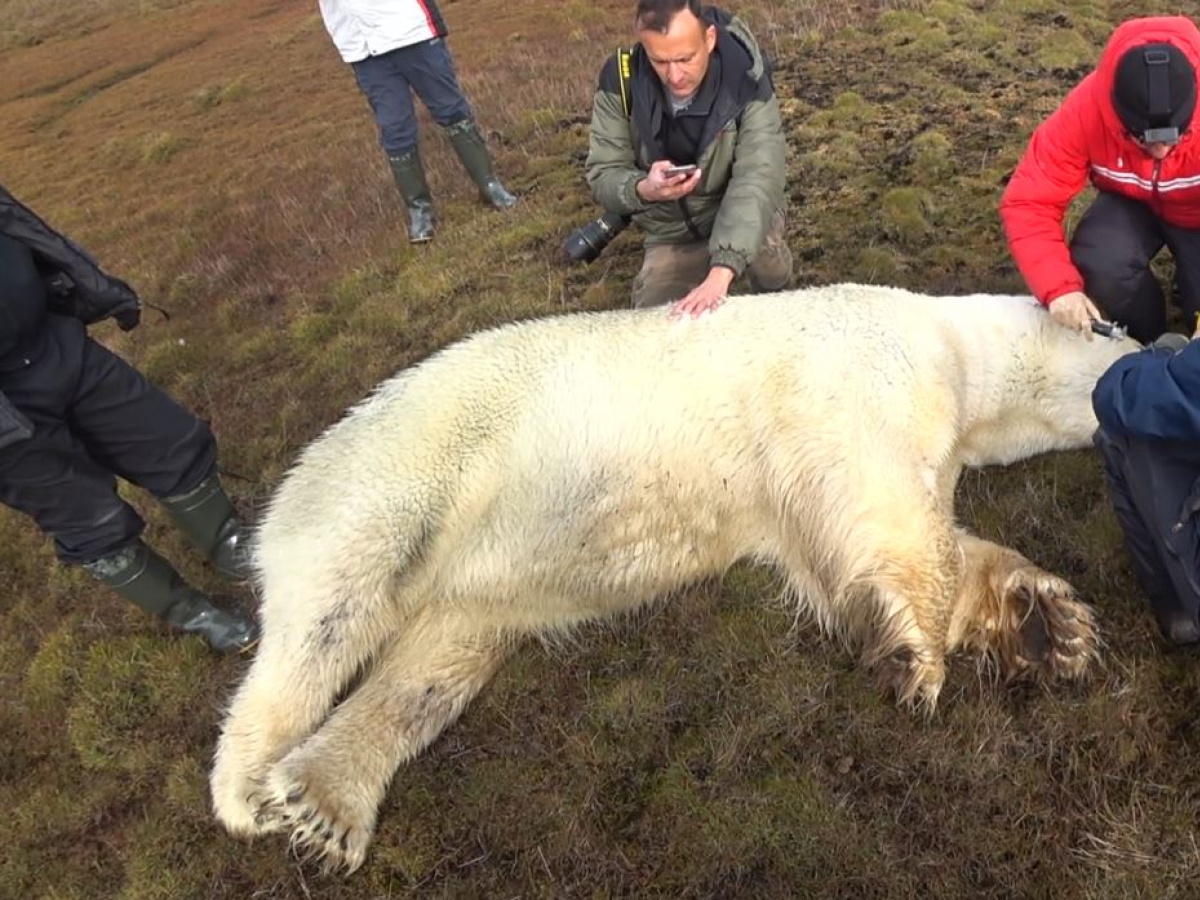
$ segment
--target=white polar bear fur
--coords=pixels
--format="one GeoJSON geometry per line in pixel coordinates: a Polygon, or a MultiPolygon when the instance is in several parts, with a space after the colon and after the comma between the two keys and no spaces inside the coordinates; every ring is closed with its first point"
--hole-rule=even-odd
{"type": "Polygon", "coordinates": [[[671,318],[665,309],[568,315],[501,327],[458,343],[394,377],[303,451],[270,503],[255,540],[263,635],[253,666],[233,701],[217,753],[212,783],[216,815],[235,834],[291,829],[294,841],[350,870],[361,864],[386,787],[398,766],[432,741],[486,682],[518,636],[550,633],[631,609],[747,558],[776,566],[804,608],[857,644],[903,699],[933,706],[944,679],[944,654],[967,644],[996,654],[1007,674],[1033,666],[1078,676],[1094,651],[1090,615],[1064,584],[1014,553],[955,530],[952,491],[963,465],[1005,464],[1045,451],[1085,446],[1095,427],[1089,396],[1097,377],[1135,342],[1085,338],[1060,327],[1030,298],[988,295],[933,298],[891,288],[844,285],[735,299],[700,319],[671,318]],[[1044,655],[1022,650],[1033,610],[1044,655]]]}

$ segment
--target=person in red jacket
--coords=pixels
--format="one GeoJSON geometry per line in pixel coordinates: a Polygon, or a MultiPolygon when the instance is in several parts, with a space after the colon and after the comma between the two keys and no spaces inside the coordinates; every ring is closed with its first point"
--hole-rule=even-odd
{"type": "Polygon", "coordinates": [[[1147,344],[1166,330],[1166,308],[1162,289],[1149,264],[1165,245],[1175,260],[1178,301],[1191,324],[1200,309],[1200,141],[1193,127],[1197,96],[1196,70],[1200,65],[1200,30],[1186,17],[1152,17],[1128,20],[1113,31],[1096,69],[1073,89],[1056,111],[1037,128],[1003,195],[999,210],[1011,253],[1031,291],[1062,325],[1089,333],[1092,319],[1107,319],[1124,324],[1135,339],[1147,344]],[[1100,193],[1079,222],[1068,248],[1062,227],[1067,207],[1089,180],[1100,193]]]}

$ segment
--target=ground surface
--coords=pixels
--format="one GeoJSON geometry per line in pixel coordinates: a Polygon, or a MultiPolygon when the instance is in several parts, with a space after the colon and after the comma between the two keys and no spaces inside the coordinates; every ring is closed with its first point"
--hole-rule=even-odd
{"type": "MultiPolygon", "coordinates": [[[[938,716],[927,723],[893,707],[849,656],[778,607],[770,574],[745,566],[625,628],[595,630],[573,647],[522,652],[440,742],[396,779],[366,866],[349,881],[326,878],[290,858],[282,838],[247,845],[224,836],[209,816],[205,782],[222,704],[246,663],[215,658],[55,563],[50,548],[23,519],[0,515],[0,898],[757,897],[1198,897],[1198,660],[1163,652],[1127,568],[1094,455],[1080,452],[967,476],[960,495],[963,521],[1067,577],[1098,607],[1107,643],[1104,666],[1087,686],[1049,691],[982,684],[969,660],[955,664],[938,716]]],[[[236,499],[252,514],[298,449],[383,376],[474,329],[519,317],[623,305],[639,255],[634,235],[624,236],[591,268],[562,266],[557,250],[568,231],[593,213],[580,175],[594,72],[625,31],[630,2],[446,1],[456,61],[521,209],[508,217],[480,208],[434,128],[424,138],[443,224],[432,247],[409,249],[366,106],[325,36],[314,4],[261,0],[12,0],[0,6],[0,166],[3,183],[171,312],[124,336],[105,324],[94,331],[215,425],[236,499]]],[[[774,57],[790,138],[790,236],[801,284],[857,279],[945,292],[1020,290],[1000,239],[994,205],[1031,128],[1091,65],[1114,22],[1167,5],[1043,0],[830,4],[757,1],[741,9],[774,57]]],[[[145,497],[131,490],[155,541],[199,584],[248,609],[253,603],[200,566],[145,497]]]]}

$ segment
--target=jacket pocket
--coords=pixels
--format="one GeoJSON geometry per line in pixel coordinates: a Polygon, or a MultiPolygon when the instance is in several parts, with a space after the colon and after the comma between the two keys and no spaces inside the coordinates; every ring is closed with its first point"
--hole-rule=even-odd
{"type": "Polygon", "coordinates": [[[16,408],[4,395],[0,392],[0,450],[12,444],[29,439],[33,433],[33,426],[29,419],[16,408]]]}
{"type": "Polygon", "coordinates": [[[1166,550],[1176,558],[1176,591],[1182,590],[1178,576],[1185,580],[1192,594],[1191,598],[1179,597],[1190,608],[1200,597],[1200,526],[1200,521],[1197,517],[1200,512],[1200,477],[1192,483],[1191,489],[1181,505],[1176,521],[1165,536],[1166,550]]]}
{"type": "Polygon", "coordinates": [[[1177,549],[1178,537],[1185,532],[1200,512],[1200,476],[1192,484],[1188,494],[1180,506],[1175,522],[1171,527],[1167,536],[1167,542],[1173,549],[1177,549]]]}

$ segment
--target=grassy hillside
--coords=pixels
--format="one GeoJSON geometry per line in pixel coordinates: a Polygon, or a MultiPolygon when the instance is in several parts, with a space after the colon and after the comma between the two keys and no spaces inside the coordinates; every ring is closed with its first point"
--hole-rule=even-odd
{"type": "MultiPolygon", "coordinates": [[[[1097,607],[1106,643],[1104,664],[1089,684],[1068,689],[1002,688],[983,682],[969,659],[954,665],[937,717],[925,722],[895,708],[847,653],[792,621],[768,572],[745,566],[624,628],[596,628],[575,646],[519,653],[461,720],[394,782],[365,868],[345,882],[291,860],[282,837],[245,845],[224,835],[207,810],[206,776],[223,702],[247,663],[212,656],[61,565],[30,523],[4,512],[0,521],[0,896],[0,900],[461,897],[1189,898],[1200,895],[1198,686],[1196,655],[1164,651],[1132,580],[1095,456],[1080,452],[966,476],[960,496],[963,522],[1069,578],[1097,607]]],[[[232,491],[251,517],[299,449],[382,377],[473,330],[515,318],[624,305],[640,258],[636,234],[624,235],[590,268],[562,265],[561,240],[594,212],[581,176],[591,92],[602,59],[628,32],[628,0],[445,0],[457,66],[521,209],[509,216],[482,208],[436,127],[422,133],[441,222],[434,244],[412,249],[365,101],[326,36],[312,0],[10,0],[0,5],[0,181],[168,311],[126,336],[107,323],[93,331],[215,425],[232,491]]],[[[789,135],[790,235],[801,284],[860,279],[939,292],[1021,290],[1002,243],[994,206],[1031,129],[1090,67],[1116,21],[1157,10],[1200,14],[1200,4],[1028,0],[816,3],[754,0],[738,8],[775,58],[789,135]]],[[[199,563],[145,495],[130,490],[155,542],[197,583],[248,610],[249,592],[231,591],[199,563]]]]}

